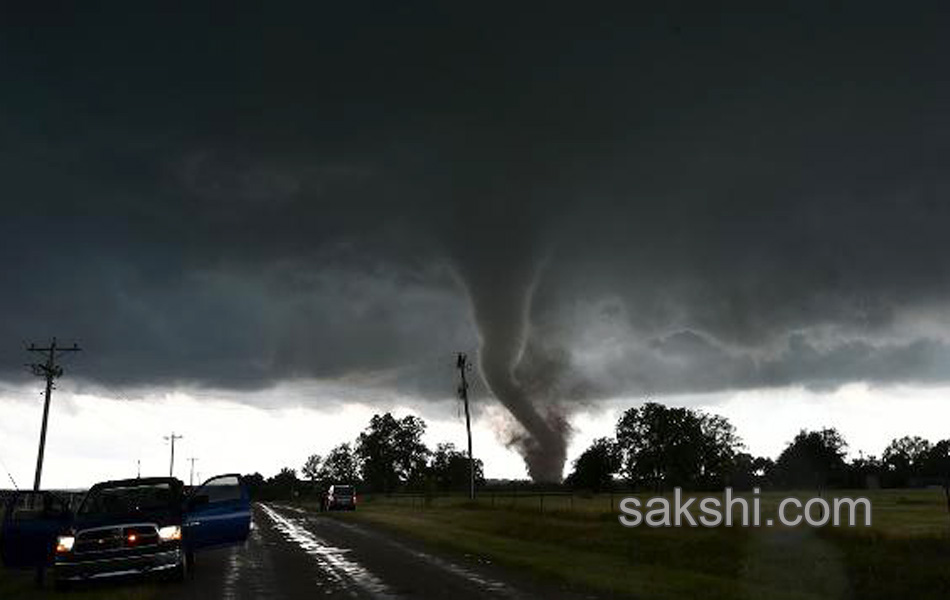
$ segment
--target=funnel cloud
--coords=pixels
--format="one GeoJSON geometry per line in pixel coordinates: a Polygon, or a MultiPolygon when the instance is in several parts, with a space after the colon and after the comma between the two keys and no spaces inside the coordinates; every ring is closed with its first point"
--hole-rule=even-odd
{"type": "Polygon", "coordinates": [[[529,474],[535,481],[560,482],[566,458],[568,427],[555,398],[537,398],[532,396],[531,388],[519,379],[519,368],[522,364],[528,339],[532,298],[541,269],[532,252],[524,250],[507,253],[511,246],[506,246],[490,259],[484,255],[481,262],[462,262],[458,269],[468,293],[479,338],[478,362],[481,375],[492,394],[508,409],[523,431],[510,434],[509,443],[522,454],[529,474]]]}

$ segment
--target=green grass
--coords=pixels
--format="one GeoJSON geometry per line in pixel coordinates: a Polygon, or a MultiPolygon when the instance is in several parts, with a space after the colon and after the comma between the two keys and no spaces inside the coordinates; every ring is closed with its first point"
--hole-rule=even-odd
{"type": "Polygon", "coordinates": [[[34,571],[0,569],[0,600],[42,600],[46,599],[91,600],[150,600],[167,597],[167,593],[162,593],[160,584],[144,582],[128,582],[105,584],[73,590],[66,594],[54,591],[49,580],[42,589],[34,584],[34,571]]]}
{"type": "MultiPolygon", "coordinates": [[[[609,496],[574,497],[546,497],[543,514],[538,497],[509,498],[482,496],[476,504],[459,497],[430,499],[428,503],[420,498],[363,498],[359,512],[338,514],[335,518],[354,519],[392,529],[450,551],[486,556],[499,563],[571,585],[653,599],[706,598],[945,598],[950,588],[950,522],[941,490],[887,490],[883,491],[834,491],[832,496],[868,496],[872,502],[873,528],[844,528],[675,528],[621,527],[609,496]]],[[[762,494],[762,517],[774,516],[781,493],[762,494]]],[[[622,496],[614,496],[614,507],[622,496]]],[[[805,500],[813,495],[799,494],[805,500]]]]}

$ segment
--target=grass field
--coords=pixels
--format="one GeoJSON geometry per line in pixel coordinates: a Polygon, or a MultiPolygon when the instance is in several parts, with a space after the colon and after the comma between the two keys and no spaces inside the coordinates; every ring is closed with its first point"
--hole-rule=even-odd
{"type": "MultiPolygon", "coordinates": [[[[475,504],[462,497],[432,498],[388,497],[364,497],[357,512],[337,515],[389,528],[451,551],[480,555],[546,579],[649,599],[712,598],[946,598],[950,592],[950,519],[941,490],[834,491],[833,496],[867,496],[872,502],[873,527],[843,528],[675,528],[621,527],[616,506],[622,496],[547,496],[543,501],[537,496],[482,495],[475,504]]],[[[774,516],[781,494],[762,494],[762,517],[774,516]]],[[[799,493],[802,500],[814,496],[799,493]]]]}
{"type": "Polygon", "coordinates": [[[0,569],[0,600],[39,600],[68,598],[70,600],[156,600],[162,597],[160,585],[140,582],[117,583],[105,584],[95,588],[90,587],[70,591],[66,594],[54,591],[48,582],[43,588],[38,588],[34,583],[34,575],[32,571],[24,571],[4,569],[0,569]]]}

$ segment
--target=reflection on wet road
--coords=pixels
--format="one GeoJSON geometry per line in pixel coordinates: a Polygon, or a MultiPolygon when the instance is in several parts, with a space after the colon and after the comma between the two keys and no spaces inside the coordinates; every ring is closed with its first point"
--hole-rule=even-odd
{"type": "Polygon", "coordinates": [[[197,566],[189,582],[169,588],[169,597],[202,600],[221,598],[228,600],[341,598],[383,600],[411,598],[450,598],[454,600],[485,598],[589,598],[547,584],[518,577],[518,584],[512,584],[511,575],[494,566],[458,558],[438,557],[412,543],[364,526],[278,504],[254,506],[251,534],[246,545],[199,554],[197,566]]]}
{"type": "Polygon", "coordinates": [[[329,545],[305,527],[305,518],[298,517],[284,517],[271,507],[261,506],[263,511],[287,541],[298,546],[313,558],[322,569],[326,576],[339,584],[338,590],[357,589],[375,598],[388,600],[396,597],[381,580],[358,563],[348,559],[345,555],[351,551],[329,545]]]}
{"type": "MultiPolygon", "coordinates": [[[[226,600],[238,600],[242,598],[258,598],[263,599],[274,598],[275,583],[272,579],[273,567],[261,536],[261,529],[255,525],[251,529],[248,541],[245,547],[233,547],[220,552],[226,552],[223,582],[220,597],[226,600]]],[[[196,574],[202,574],[200,570],[196,574]]]]}

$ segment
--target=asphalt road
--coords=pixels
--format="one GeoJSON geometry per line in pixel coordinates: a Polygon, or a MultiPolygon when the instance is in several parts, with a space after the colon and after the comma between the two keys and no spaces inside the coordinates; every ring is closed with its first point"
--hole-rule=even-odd
{"type": "Polygon", "coordinates": [[[572,591],[511,572],[473,556],[438,556],[417,544],[363,525],[309,513],[293,507],[278,505],[254,505],[252,533],[245,545],[200,554],[190,581],[168,587],[166,597],[201,600],[221,599],[226,600],[286,600],[323,598],[372,599],[439,599],[462,600],[485,598],[525,599],[534,598],[576,600],[598,596],[572,591]]]}

